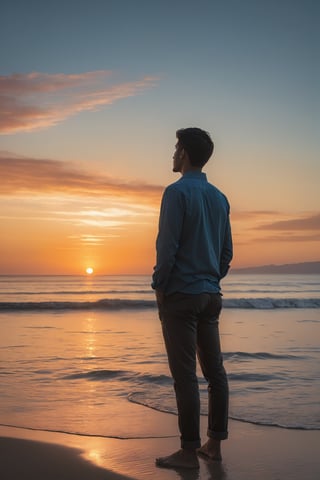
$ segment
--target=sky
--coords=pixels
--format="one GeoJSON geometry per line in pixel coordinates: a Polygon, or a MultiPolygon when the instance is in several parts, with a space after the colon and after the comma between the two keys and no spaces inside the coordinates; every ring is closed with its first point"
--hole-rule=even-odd
{"type": "Polygon", "coordinates": [[[319,33],[320,7],[318,0],[160,0],[54,0],[2,0],[0,8],[0,243],[0,274],[83,274],[88,266],[97,274],[151,274],[155,260],[155,244],[161,195],[167,185],[179,179],[179,174],[171,172],[176,129],[195,126],[208,130],[214,140],[215,152],[204,170],[209,180],[226,194],[231,205],[231,218],[234,242],[233,268],[271,264],[294,263],[319,260],[320,233],[319,184],[320,172],[319,151],[320,101],[319,33]]]}

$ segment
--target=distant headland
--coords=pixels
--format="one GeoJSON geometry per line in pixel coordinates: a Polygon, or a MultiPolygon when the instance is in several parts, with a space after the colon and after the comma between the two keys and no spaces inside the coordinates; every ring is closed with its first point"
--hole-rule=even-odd
{"type": "Polygon", "coordinates": [[[231,269],[232,273],[237,274],[255,273],[268,274],[320,274],[320,261],[316,261],[312,262],[308,262],[289,264],[275,265],[273,264],[254,267],[238,268],[231,269]]]}

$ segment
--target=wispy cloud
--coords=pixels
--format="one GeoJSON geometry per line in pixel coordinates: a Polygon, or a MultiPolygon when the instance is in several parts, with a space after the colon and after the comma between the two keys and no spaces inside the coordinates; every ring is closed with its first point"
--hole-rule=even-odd
{"type": "Polygon", "coordinates": [[[234,242],[237,247],[244,246],[254,245],[258,243],[288,243],[319,242],[320,238],[320,214],[318,211],[314,212],[307,212],[300,214],[277,211],[234,211],[232,215],[233,232],[234,242]]]}
{"type": "Polygon", "coordinates": [[[312,230],[320,230],[320,213],[313,213],[296,218],[278,221],[267,224],[261,225],[255,228],[262,230],[268,230],[289,231],[312,230]]]}
{"type": "Polygon", "coordinates": [[[254,230],[263,232],[263,237],[259,237],[255,239],[255,242],[270,242],[277,243],[281,242],[290,243],[297,243],[314,242],[319,243],[320,239],[320,213],[316,212],[307,213],[298,217],[290,218],[264,224],[254,228],[254,230]]]}
{"type": "Polygon", "coordinates": [[[254,239],[253,242],[266,243],[271,243],[269,242],[278,243],[278,242],[285,243],[290,243],[319,242],[320,240],[320,234],[315,234],[306,232],[305,234],[286,234],[282,233],[277,235],[270,235],[254,239]]]}
{"type": "MultiPolygon", "coordinates": [[[[64,222],[75,227],[83,227],[97,229],[106,229],[113,232],[112,236],[118,235],[129,226],[137,226],[141,227],[150,224],[150,218],[152,223],[156,223],[156,218],[158,214],[158,210],[146,204],[143,209],[140,205],[129,206],[123,202],[122,208],[113,206],[113,200],[109,200],[110,206],[106,208],[100,205],[100,210],[98,204],[95,210],[87,210],[84,208],[78,210],[52,211],[51,218],[60,222],[64,222]]],[[[102,235],[81,235],[81,242],[87,244],[93,243],[98,238],[100,244],[103,237],[102,235]]],[[[108,238],[111,238],[109,233],[108,238]]]]}
{"type": "Polygon", "coordinates": [[[27,74],[15,74],[7,76],[0,76],[0,133],[7,134],[32,131],[53,126],[67,118],[83,111],[95,110],[121,99],[138,94],[148,88],[155,85],[157,78],[146,76],[139,80],[128,82],[117,82],[112,71],[94,71],[76,75],[66,74],[50,74],[35,72],[27,74]]]}
{"type": "Polygon", "coordinates": [[[112,196],[114,199],[119,198],[126,198],[136,200],[140,203],[154,202],[158,203],[163,189],[161,185],[154,185],[136,181],[127,181],[106,176],[98,172],[83,171],[79,169],[74,165],[70,163],[47,159],[36,159],[16,156],[10,153],[4,152],[0,152],[0,170],[1,184],[0,195],[5,196],[9,196],[33,194],[50,194],[57,193],[81,196],[112,196]]]}
{"type": "Polygon", "coordinates": [[[118,235],[110,234],[106,235],[88,234],[81,234],[79,235],[70,235],[67,237],[73,241],[79,242],[78,243],[78,244],[92,247],[104,245],[106,240],[106,239],[113,238],[117,238],[120,236],[118,235]]]}

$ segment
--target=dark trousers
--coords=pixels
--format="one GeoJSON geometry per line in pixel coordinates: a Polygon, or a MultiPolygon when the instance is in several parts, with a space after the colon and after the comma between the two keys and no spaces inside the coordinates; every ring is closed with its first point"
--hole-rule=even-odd
{"type": "Polygon", "coordinates": [[[218,321],[222,303],[220,294],[212,294],[206,293],[193,295],[177,293],[165,297],[164,301],[159,307],[159,313],[168,359],[169,367],[173,378],[177,404],[179,427],[181,435],[181,448],[194,449],[200,447],[200,401],[198,383],[196,372],[196,359],[197,355],[204,376],[208,383],[208,437],[222,440],[227,438],[228,410],[228,382],[222,359],[220,344],[218,321]]]}

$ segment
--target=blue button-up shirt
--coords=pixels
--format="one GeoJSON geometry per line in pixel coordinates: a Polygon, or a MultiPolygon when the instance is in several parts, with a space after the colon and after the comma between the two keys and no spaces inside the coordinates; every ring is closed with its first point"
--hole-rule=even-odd
{"type": "Polygon", "coordinates": [[[232,240],[229,216],[230,207],[227,199],[224,194],[207,181],[206,175],[199,171],[188,171],[176,182],[170,185],[165,189],[162,200],[159,223],[159,231],[156,242],[157,258],[153,276],[152,288],[160,291],[167,295],[177,292],[191,294],[220,292],[220,280],[227,274],[232,256],[232,240]]]}

